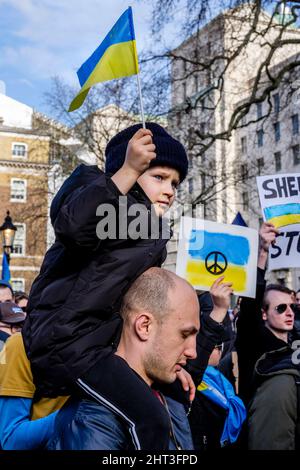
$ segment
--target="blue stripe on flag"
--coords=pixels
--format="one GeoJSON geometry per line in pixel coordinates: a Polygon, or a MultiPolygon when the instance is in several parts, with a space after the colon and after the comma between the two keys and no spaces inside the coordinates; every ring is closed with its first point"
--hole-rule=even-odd
{"type": "Polygon", "coordinates": [[[265,208],[264,211],[265,216],[266,220],[267,220],[284,215],[293,214],[300,214],[300,204],[298,203],[291,203],[287,204],[277,205],[265,208]]]}

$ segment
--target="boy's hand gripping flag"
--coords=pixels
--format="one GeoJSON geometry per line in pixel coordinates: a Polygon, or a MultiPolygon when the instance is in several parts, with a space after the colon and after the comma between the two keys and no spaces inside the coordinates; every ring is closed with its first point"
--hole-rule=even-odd
{"type": "Polygon", "coordinates": [[[81,87],[79,94],[73,99],[68,111],[73,111],[79,108],[83,103],[91,87],[97,83],[127,76],[138,74],[139,70],[134,29],[133,23],[132,10],[130,6],[121,16],[107,35],[100,45],[80,68],[77,73],[81,87]]]}

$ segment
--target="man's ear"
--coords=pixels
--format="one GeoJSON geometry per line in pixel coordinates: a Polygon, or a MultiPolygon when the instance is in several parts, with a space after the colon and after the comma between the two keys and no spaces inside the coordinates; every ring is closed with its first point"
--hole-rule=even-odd
{"type": "Polygon", "coordinates": [[[152,315],[146,312],[143,312],[138,315],[135,320],[134,325],[135,332],[141,341],[146,341],[149,339],[150,333],[152,329],[154,320],[152,315]]]}
{"type": "Polygon", "coordinates": [[[262,318],[265,322],[267,319],[267,314],[265,310],[263,309],[261,309],[262,314],[262,318]]]}

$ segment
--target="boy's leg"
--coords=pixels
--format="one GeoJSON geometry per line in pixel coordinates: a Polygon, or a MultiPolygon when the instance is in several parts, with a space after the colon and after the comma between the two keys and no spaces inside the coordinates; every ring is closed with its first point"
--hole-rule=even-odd
{"type": "Polygon", "coordinates": [[[77,380],[77,384],[87,395],[110,409],[117,414],[127,422],[134,446],[137,449],[157,451],[168,450],[169,446],[170,430],[170,422],[168,414],[164,406],[153,393],[151,388],[133,371],[123,359],[114,354],[110,355],[100,360],[79,379],[77,380]]]}

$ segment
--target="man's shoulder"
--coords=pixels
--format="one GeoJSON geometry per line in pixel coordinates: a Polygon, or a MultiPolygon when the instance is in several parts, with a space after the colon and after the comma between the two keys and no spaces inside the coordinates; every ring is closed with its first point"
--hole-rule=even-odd
{"type": "Polygon", "coordinates": [[[129,449],[130,441],[129,434],[125,424],[119,416],[101,403],[87,399],[76,400],[72,399],[60,410],[57,416],[54,438],[49,448],[62,449],[61,443],[64,443],[64,450],[69,450],[73,449],[82,450],[123,450],[129,449]]]}

